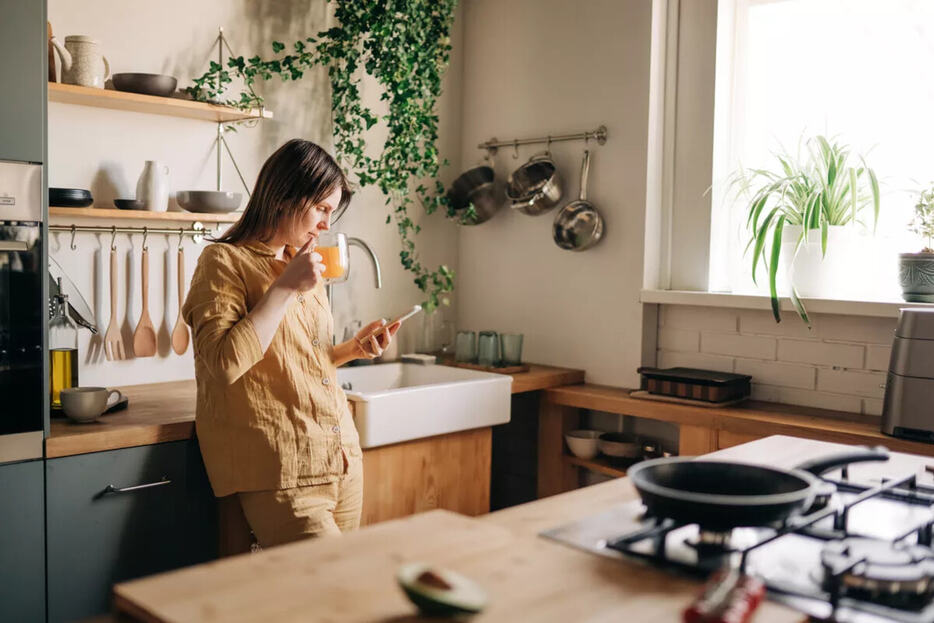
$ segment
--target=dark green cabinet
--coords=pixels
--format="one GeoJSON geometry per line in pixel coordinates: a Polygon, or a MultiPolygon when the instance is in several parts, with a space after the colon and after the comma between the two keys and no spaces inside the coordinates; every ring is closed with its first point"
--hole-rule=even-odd
{"type": "Polygon", "coordinates": [[[40,622],[45,620],[45,569],[43,460],[0,465],[0,621],[40,622]]]}
{"type": "Polygon", "coordinates": [[[181,441],[46,460],[48,572],[47,581],[49,622],[78,619],[103,613],[110,609],[112,587],[115,583],[214,559],[217,555],[217,520],[216,505],[206,475],[196,441],[181,441]]]}
{"type": "Polygon", "coordinates": [[[0,82],[3,86],[0,102],[0,160],[43,162],[46,139],[47,59],[47,45],[46,2],[37,0],[0,0],[0,82]]]}

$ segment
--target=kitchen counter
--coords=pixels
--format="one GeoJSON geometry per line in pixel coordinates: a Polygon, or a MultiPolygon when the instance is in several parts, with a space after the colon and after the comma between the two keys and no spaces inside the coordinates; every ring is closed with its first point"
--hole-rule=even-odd
{"type": "MultiPolygon", "coordinates": [[[[636,497],[628,479],[619,479],[472,519],[444,511],[435,511],[372,526],[341,538],[306,541],[117,585],[114,598],[118,610],[139,620],[185,622],[274,620],[279,621],[335,620],[344,621],[416,621],[415,610],[395,584],[394,573],[402,562],[419,560],[458,570],[479,582],[490,593],[490,606],[474,621],[679,621],[681,611],[699,591],[699,582],[636,563],[598,557],[537,537],[538,532],[603,510],[609,506],[636,497]]],[[[806,459],[846,447],[837,444],[775,436],[711,454],[716,457],[790,467],[806,459]]],[[[929,458],[894,454],[887,464],[862,464],[849,467],[853,478],[918,471],[926,484],[933,480],[923,469],[929,458]]],[[[800,613],[767,601],[756,614],[755,623],[796,623],[804,619],[800,613]]]]}
{"type": "MultiPolygon", "coordinates": [[[[130,399],[127,410],[104,416],[92,423],[80,424],[65,418],[52,419],[50,434],[45,443],[47,458],[52,458],[188,439],[193,437],[196,399],[196,386],[194,380],[137,385],[117,388],[130,399]]],[[[529,363],[530,371],[513,375],[512,393],[518,393],[546,389],[568,384],[583,383],[584,371],[529,363]]]]}

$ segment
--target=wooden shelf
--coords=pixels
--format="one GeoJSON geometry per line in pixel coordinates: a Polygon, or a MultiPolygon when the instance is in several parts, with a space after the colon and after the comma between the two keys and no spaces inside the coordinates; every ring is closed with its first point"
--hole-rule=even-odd
{"type": "Polygon", "coordinates": [[[262,110],[262,116],[258,110],[243,111],[226,106],[210,104],[186,99],[162,97],[51,82],[48,85],[48,98],[50,102],[55,102],[127,111],[171,116],[216,122],[231,122],[257,118],[273,118],[273,112],[266,110],[262,110]]]}
{"type": "Polygon", "coordinates": [[[195,222],[210,223],[233,223],[240,219],[242,212],[235,212],[223,214],[209,213],[169,212],[157,212],[141,210],[129,210],[111,209],[90,207],[82,208],[54,207],[49,206],[49,213],[51,217],[96,218],[111,220],[141,220],[165,222],[176,222],[191,223],[195,222]]]}
{"type": "Polygon", "coordinates": [[[592,459],[584,459],[571,455],[563,455],[564,461],[572,465],[613,477],[626,477],[626,469],[622,466],[613,465],[605,459],[598,458],[592,459]]]}

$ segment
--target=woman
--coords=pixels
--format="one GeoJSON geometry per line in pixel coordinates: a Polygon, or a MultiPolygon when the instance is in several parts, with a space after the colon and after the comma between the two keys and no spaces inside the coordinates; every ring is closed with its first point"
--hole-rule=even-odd
{"type": "Polygon", "coordinates": [[[297,138],[281,146],[264,164],[241,220],[202,252],[183,309],[184,319],[192,327],[198,395],[195,428],[215,496],[238,495],[244,514],[260,545],[266,547],[322,534],[335,534],[359,527],[362,499],[362,456],[359,439],[336,375],[336,367],[352,359],[379,357],[399,327],[379,320],[362,329],[353,340],[332,346],[333,322],[321,277],[324,266],[314,248],[318,234],[329,229],[331,214],[349,203],[351,195],[347,181],[334,159],[317,145],[297,138]]]}

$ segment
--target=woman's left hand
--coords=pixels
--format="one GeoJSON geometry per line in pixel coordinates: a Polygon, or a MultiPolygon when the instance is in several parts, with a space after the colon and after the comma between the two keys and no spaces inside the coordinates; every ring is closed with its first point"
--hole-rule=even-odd
{"type": "Polygon", "coordinates": [[[399,322],[389,325],[385,325],[385,320],[380,319],[367,325],[356,334],[353,341],[356,347],[358,358],[372,359],[380,356],[386,348],[390,345],[392,338],[401,326],[399,322]]]}

